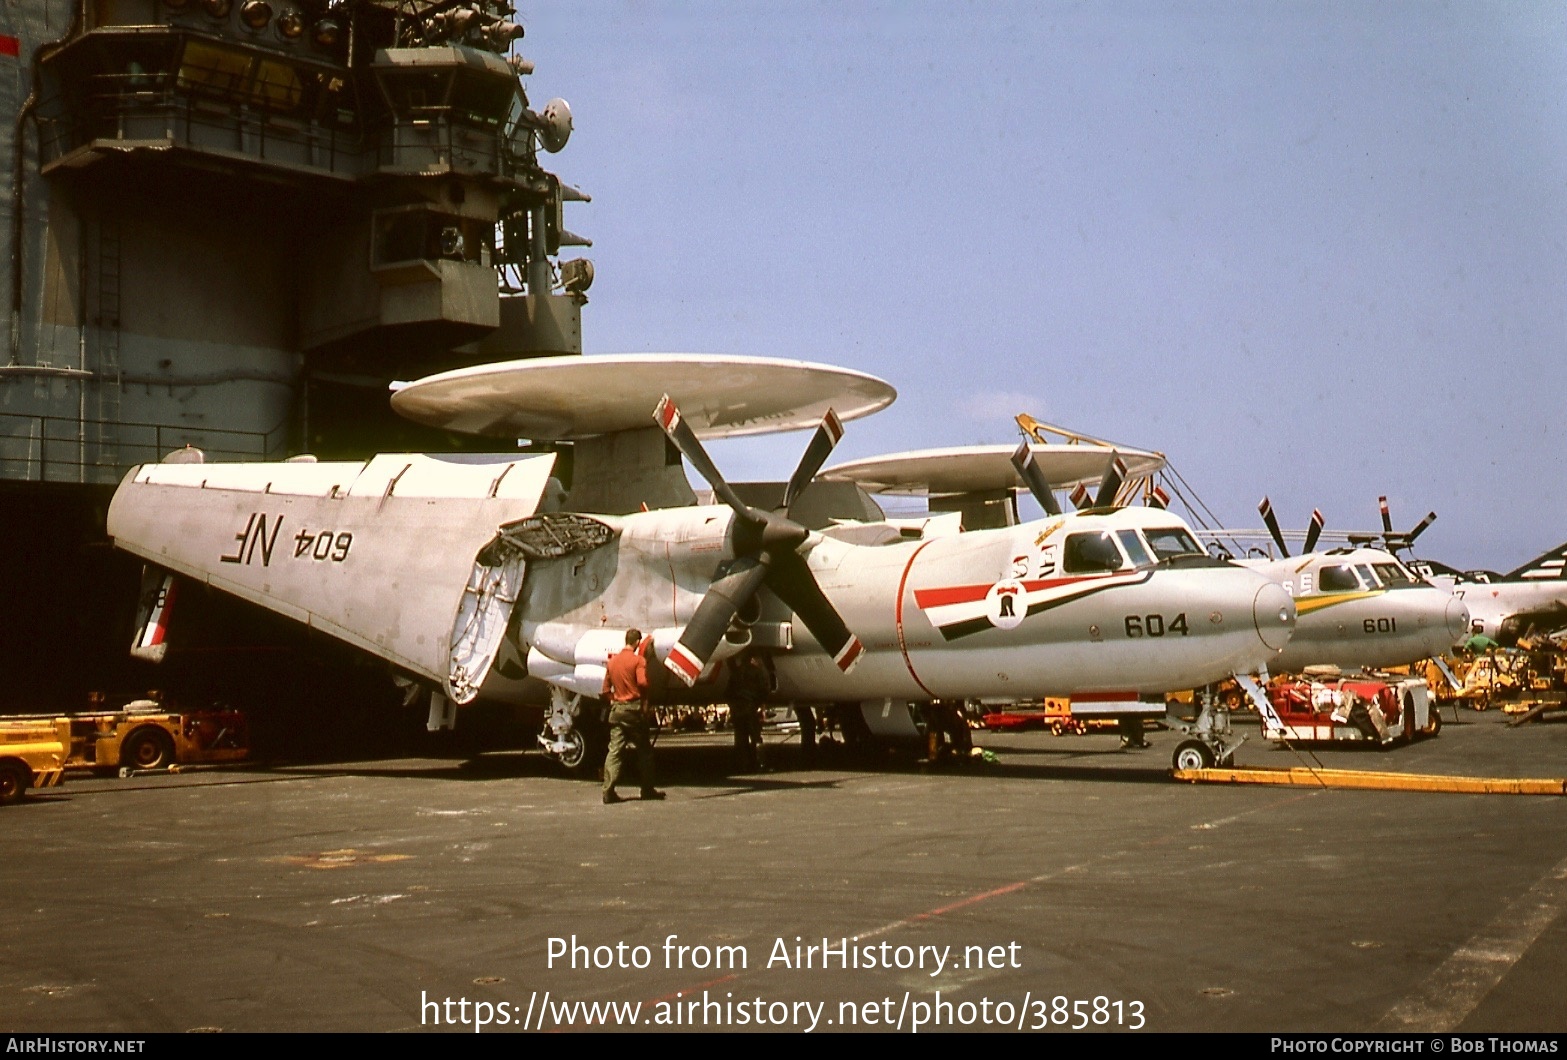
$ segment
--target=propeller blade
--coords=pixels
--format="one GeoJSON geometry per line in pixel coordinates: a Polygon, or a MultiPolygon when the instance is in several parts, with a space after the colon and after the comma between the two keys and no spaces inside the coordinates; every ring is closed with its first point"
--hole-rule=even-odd
{"type": "Polygon", "coordinates": [[[1110,466],[1101,482],[1099,490],[1094,500],[1094,507],[1105,507],[1113,504],[1127,472],[1127,465],[1113,451],[1110,466]]]}
{"type": "Polygon", "coordinates": [[[822,591],[803,557],[792,551],[775,555],[767,573],[767,586],[796,614],[812,635],[832,657],[835,665],[846,674],[863,655],[864,647],[858,637],[851,633],[834,607],[822,591]]]}
{"type": "Polygon", "coordinates": [[[1075,509],[1082,510],[1090,506],[1092,498],[1085,486],[1080,483],[1073,488],[1070,494],[1070,499],[1073,504],[1075,509]]]}
{"type": "Polygon", "coordinates": [[[1304,544],[1303,553],[1313,552],[1325,525],[1325,520],[1320,510],[1314,510],[1311,521],[1304,544]]]}
{"type": "Polygon", "coordinates": [[[1429,527],[1437,518],[1435,511],[1428,513],[1426,517],[1418,524],[1406,535],[1404,540],[1406,545],[1412,545],[1415,539],[1429,527]]]}
{"type": "Polygon", "coordinates": [[[1013,454],[1012,461],[1014,467],[1044,511],[1051,516],[1060,516],[1062,512],[1053,490],[1038,464],[1029,443],[1025,440],[1013,454]]]}
{"type": "Polygon", "coordinates": [[[755,593],[766,577],[769,568],[764,560],[751,557],[739,557],[725,566],[713,580],[679,638],[666,657],[664,665],[685,684],[690,687],[698,679],[736,615],[755,593]]]}
{"type": "Polygon", "coordinates": [[[713,488],[716,495],[726,504],[754,522],[760,515],[743,503],[724,479],[690,427],[684,420],[673,400],[665,393],[654,411],[653,418],[702,478],[713,488]]]}
{"type": "Polygon", "coordinates": [[[1389,534],[1393,532],[1393,528],[1388,500],[1387,496],[1381,496],[1379,499],[1379,506],[1384,532],[1389,534]]]}
{"type": "Polygon", "coordinates": [[[829,409],[803,454],[799,465],[789,480],[783,496],[782,507],[786,513],[798,497],[809,485],[826,460],[843,436],[843,426],[833,410],[829,409]]]}
{"type": "Polygon", "coordinates": [[[1282,557],[1289,557],[1290,553],[1285,543],[1277,520],[1268,497],[1264,497],[1258,506],[1258,510],[1266,526],[1279,549],[1282,557]]]}
{"type": "Polygon", "coordinates": [[[1162,510],[1168,510],[1170,497],[1167,491],[1156,485],[1152,490],[1148,502],[1149,506],[1155,508],[1162,510]]]}

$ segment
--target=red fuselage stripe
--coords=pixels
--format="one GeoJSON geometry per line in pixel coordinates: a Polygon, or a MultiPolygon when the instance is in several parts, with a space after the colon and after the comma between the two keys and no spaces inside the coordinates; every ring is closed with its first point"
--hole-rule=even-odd
{"type": "MultiPolygon", "coordinates": [[[[981,585],[959,586],[915,590],[915,603],[923,609],[972,602],[984,599],[992,587],[992,583],[981,585]]],[[[1020,583],[1027,593],[1051,589],[1097,578],[1103,575],[1024,581],[1020,583]]]]}

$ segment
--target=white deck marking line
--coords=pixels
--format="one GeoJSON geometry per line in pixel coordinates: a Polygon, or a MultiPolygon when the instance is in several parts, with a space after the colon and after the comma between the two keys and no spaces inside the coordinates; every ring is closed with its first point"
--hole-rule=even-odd
{"type": "Polygon", "coordinates": [[[1469,1015],[1567,906],[1567,859],[1563,860],[1473,937],[1460,946],[1427,978],[1418,991],[1393,1006],[1377,1023],[1375,1030],[1438,1032],[1453,1030],[1469,1015]]]}

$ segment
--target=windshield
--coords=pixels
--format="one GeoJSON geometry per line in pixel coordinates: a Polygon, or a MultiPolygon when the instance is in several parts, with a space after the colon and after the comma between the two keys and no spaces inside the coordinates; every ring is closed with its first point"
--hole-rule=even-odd
{"type": "Polygon", "coordinates": [[[1155,560],[1148,553],[1136,531],[1132,530],[1118,531],[1116,535],[1122,546],[1134,565],[1139,567],[1153,564],[1155,560]]]}
{"type": "Polygon", "coordinates": [[[1373,565],[1376,572],[1380,577],[1384,585],[1391,587],[1395,586],[1417,584],[1417,580],[1401,565],[1394,563],[1381,563],[1373,565]]]}
{"type": "Polygon", "coordinates": [[[1177,527],[1145,529],[1144,533],[1155,556],[1161,561],[1175,556],[1191,554],[1205,555],[1207,554],[1184,528],[1177,527]]]}

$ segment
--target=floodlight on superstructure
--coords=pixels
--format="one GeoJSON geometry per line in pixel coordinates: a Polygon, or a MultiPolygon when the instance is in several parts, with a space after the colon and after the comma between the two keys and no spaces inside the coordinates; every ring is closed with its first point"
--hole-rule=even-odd
{"type": "Polygon", "coordinates": [[[340,24],[332,18],[324,18],[317,21],[312,28],[311,35],[313,43],[320,49],[329,50],[335,48],[341,39],[342,33],[340,24]]]}
{"type": "Polygon", "coordinates": [[[249,30],[258,32],[263,29],[271,22],[274,13],[271,4],[264,0],[245,0],[240,9],[240,21],[249,30]]]}

